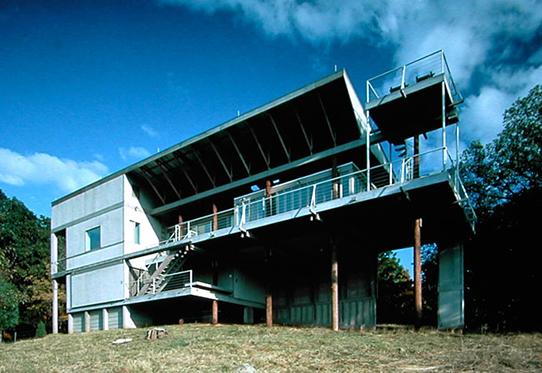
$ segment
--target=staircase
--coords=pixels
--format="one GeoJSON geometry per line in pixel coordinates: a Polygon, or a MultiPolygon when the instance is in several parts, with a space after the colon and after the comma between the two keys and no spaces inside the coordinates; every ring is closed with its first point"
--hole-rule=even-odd
{"type": "Polygon", "coordinates": [[[138,292],[137,295],[155,294],[163,290],[168,281],[166,275],[170,273],[174,273],[180,269],[186,260],[188,252],[194,249],[189,244],[182,249],[169,254],[166,257],[160,264],[156,270],[145,280],[145,283],[138,292]]]}

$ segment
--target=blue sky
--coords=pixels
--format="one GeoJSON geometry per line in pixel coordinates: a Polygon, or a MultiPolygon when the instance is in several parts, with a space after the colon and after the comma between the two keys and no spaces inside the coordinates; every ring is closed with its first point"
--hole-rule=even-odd
{"type": "Polygon", "coordinates": [[[0,2],[0,188],[9,196],[16,196],[38,214],[50,216],[50,201],[147,156],[229,119],[333,72],[334,66],[346,68],[360,96],[364,95],[364,83],[367,78],[438,49],[444,49],[456,81],[465,98],[462,114],[464,145],[475,139],[490,142],[500,130],[503,110],[542,79],[542,5],[535,0],[445,1],[279,0],[273,2],[260,0],[140,1],[6,1],[0,2]]]}

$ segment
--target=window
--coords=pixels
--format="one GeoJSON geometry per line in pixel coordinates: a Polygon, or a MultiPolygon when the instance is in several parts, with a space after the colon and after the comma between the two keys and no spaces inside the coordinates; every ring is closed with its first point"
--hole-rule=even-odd
{"type": "Polygon", "coordinates": [[[86,231],[86,249],[87,251],[99,249],[101,246],[101,234],[100,226],[93,228],[86,231]]]}
{"type": "Polygon", "coordinates": [[[133,237],[135,245],[136,244],[140,244],[140,223],[136,222],[133,222],[134,226],[134,237],[133,237]]]}

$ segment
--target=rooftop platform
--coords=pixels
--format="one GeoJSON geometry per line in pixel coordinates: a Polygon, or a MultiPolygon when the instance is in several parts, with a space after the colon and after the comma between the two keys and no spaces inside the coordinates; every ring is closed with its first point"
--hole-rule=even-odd
{"type": "Polygon", "coordinates": [[[408,64],[379,75],[367,81],[367,98],[365,109],[370,112],[370,117],[385,139],[395,144],[401,144],[406,139],[419,134],[429,132],[442,127],[442,112],[444,107],[445,117],[445,125],[455,124],[458,120],[458,114],[456,106],[464,101],[456,88],[443,52],[439,51],[408,64]]]}

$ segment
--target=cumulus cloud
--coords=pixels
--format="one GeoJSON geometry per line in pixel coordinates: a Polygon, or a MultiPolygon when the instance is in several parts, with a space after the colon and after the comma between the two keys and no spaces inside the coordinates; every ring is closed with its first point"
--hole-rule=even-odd
{"type": "Polygon", "coordinates": [[[445,0],[380,1],[360,0],[316,0],[312,1],[292,0],[158,0],[163,4],[186,6],[194,10],[209,13],[228,12],[242,19],[272,37],[283,36],[291,39],[304,40],[317,46],[334,43],[346,43],[354,39],[362,39],[377,48],[393,48],[395,64],[402,64],[440,49],[444,49],[453,74],[462,92],[469,92],[464,110],[465,118],[470,120],[484,121],[484,130],[474,129],[477,123],[470,123],[465,132],[467,136],[473,139],[480,135],[487,141],[501,129],[500,117],[505,109],[520,94],[532,87],[533,79],[542,62],[542,48],[532,51],[532,46],[541,44],[535,39],[542,31],[542,8],[536,0],[475,0],[467,2],[452,2],[445,0]],[[506,85],[491,80],[503,78],[510,79],[506,85]]]}
{"type": "Polygon", "coordinates": [[[124,160],[137,159],[142,159],[146,158],[152,154],[144,147],[130,146],[132,147],[124,148],[126,147],[122,147],[118,148],[120,157],[124,160]]]}
{"type": "Polygon", "coordinates": [[[79,162],[68,159],[62,159],[46,153],[36,153],[28,155],[24,155],[5,148],[0,148],[0,182],[17,186],[21,186],[32,183],[39,184],[54,184],[64,192],[69,192],[88,184],[102,177],[109,172],[107,167],[102,163],[98,161],[84,162],[79,162]]]}
{"type": "Polygon", "coordinates": [[[144,124],[140,126],[140,129],[149,136],[153,138],[155,138],[159,137],[159,133],[151,126],[147,124],[144,124]]]}

